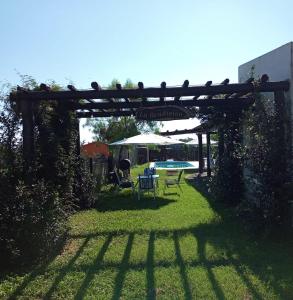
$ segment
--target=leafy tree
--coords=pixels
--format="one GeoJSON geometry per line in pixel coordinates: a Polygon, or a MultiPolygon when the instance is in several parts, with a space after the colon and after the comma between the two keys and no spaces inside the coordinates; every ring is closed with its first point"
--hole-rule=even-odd
{"type": "MultiPolygon", "coordinates": [[[[94,135],[94,139],[107,143],[109,143],[136,135],[141,133],[150,131],[154,132],[158,132],[160,123],[152,121],[138,121],[132,116],[124,116],[120,117],[116,117],[95,119],[88,119],[85,125],[90,128],[90,130],[94,135]]],[[[129,79],[127,79],[123,87],[125,89],[136,88],[137,86],[129,79]]],[[[113,79],[111,83],[108,87],[108,89],[116,89],[116,84],[120,81],[113,79]]],[[[119,99],[116,101],[126,101],[123,99],[119,99]]]]}

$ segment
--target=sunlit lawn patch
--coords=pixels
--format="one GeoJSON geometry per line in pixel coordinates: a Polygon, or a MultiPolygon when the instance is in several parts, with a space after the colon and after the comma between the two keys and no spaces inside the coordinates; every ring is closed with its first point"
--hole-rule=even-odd
{"type": "MultiPolygon", "coordinates": [[[[130,190],[121,191],[117,196],[108,191],[99,196],[97,209],[77,213],[70,218],[70,238],[66,246],[60,254],[43,266],[34,269],[31,273],[3,275],[0,284],[0,298],[10,298],[37,299],[43,298],[64,299],[184,299],[293,299],[293,271],[292,242],[284,241],[279,244],[273,241],[259,240],[242,230],[236,219],[230,215],[230,210],[215,206],[186,181],[182,183],[183,194],[173,188],[174,193],[163,195],[162,190],[163,185],[161,181],[159,194],[156,201],[147,196],[138,201],[132,197],[130,190]]],[[[144,169],[140,167],[133,170],[132,174],[134,179],[144,169]]],[[[160,174],[162,181],[163,170],[160,174]]]]}

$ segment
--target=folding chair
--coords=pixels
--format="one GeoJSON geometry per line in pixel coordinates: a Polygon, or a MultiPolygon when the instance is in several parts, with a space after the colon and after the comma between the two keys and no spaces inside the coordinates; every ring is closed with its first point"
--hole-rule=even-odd
{"type": "Polygon", "coordinates": [[[112,175],[114,178],[112,179],[114,184],[118,187],[118,191],[120,189],[131,188],[133,193],[135,193],[135,190],[133,180],[132,182],[131,178],[122,178],[121,180],[116,170],[115,169],[112,175]]]}
{"type": "Polygon", "coordinates": [[[140,200],[140,193],[142,192],[149,191],[147,192],[152,191],[154,195],[154,200],[156,197],[156,186],[154,182],[155,179],[154,179],[152,175],[139,175],[138,178],[138,200],[140,200]]]}
{"type": "Polygon", "coordinates": [[[182,169],[179,173],[178,178],[171,178],[165,179],[164,192],[165,194],[165,189],[170,187],[175,186],[179,187],[179,188],[182,193],[182,189],[180,185],[180,181],[183,173],[183,171],[182,169]]]}

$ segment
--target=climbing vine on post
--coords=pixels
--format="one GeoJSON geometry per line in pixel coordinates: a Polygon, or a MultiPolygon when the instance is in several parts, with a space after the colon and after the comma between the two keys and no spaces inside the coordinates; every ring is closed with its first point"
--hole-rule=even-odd
{"type": "Polygon", "coordinates": [[[211,180],[211,188],[216,199],[231,205],[236,205],[241,201],[243,189],[242,158],[242,149],[241,145],[242,139],[242,133],[240,129],[240,115],[237,115],[229,113],[225,113],[218,119],[219,125],[218,133],[219,138],[218,147],[218,152],[214,174],[211,180]]]}
{"type": "MultiPolygon", "coordinates": [[[[38,258],[49,255],[50,251],[61,241],[67,230],[67,219],[70,213],[79,208],[86,208],[92,206],[94,202],[94,183],[92,179],[85,171],[81,160],[76,150],[77,146],[77,115],[66,107],[66,103],[55,101],[33,101],[29,107],[32,107],[33,123],[31,130],[34,150],[31,156],[32,163],[29,167],[30,171],[26,173],[23,157],[23,142],[20,134],[23,123],[23,115],[19,112],[17,103],[8,100],[7,95],[0,95],[0,104],[3,109],[0,114],[0,200],[1,204],[0,209],[0,267],[13,264],[19,265],[24,264],[30,264],[38,258]],[[29,173],[31,180],[26,180],[29,173]]],[[[27,88],[34,89],[40,88],[30,80],[27,88]]]]}
{"type": "Polygon", "coordinates": [[[245,131],[246,141],[244,151],[244,168],[246,192],[246,200],[243,205],[243,209],[248,209],[257,219],[262,220],[264,225],[270,225],[274,223],[284,222],[287,217],[287,202],[283,199],[286,198],[284,186],[289,179],[288,161],[289,153],[288,144],[290,131],[288,125],[283,92],[277,92],[274,96],[274,103],[262,95],[257,95],[254,105],[246,112],[243,118],[243,124],[245,131]]]}

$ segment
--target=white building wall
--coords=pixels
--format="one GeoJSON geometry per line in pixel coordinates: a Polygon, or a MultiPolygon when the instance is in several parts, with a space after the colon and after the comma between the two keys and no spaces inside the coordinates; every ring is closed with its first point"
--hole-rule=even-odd
{"type": "MultiPolygon", "coordinates": [[[[268,75],[270,81],[276,81],[289,80],[290,84],[290,90],[285,94],[286,100],[286,104],[290,122],[291,132],[291,141],[287,141],[291,146],[291,166],[290,164],[291,175],[293,178],[293,172],[292,168],[293,164],[293,127],[293,41],[286,44],[263,55],[243,64],[238,67],[238,79],[240,83],[245,82],[251,75],[253,71],[254,78],[260,77],[264,74],[268,75]]],[[[267,97],[272,100],[268,105],[273,107],[273,95],[268,93],[267,92],[267,97]]],[[[249,170],[244,170],[245,173],[249,170]]],[[[244,138],[244,144],[245,142],[245,136],[244,138]]]]}
{"type": "Polygon", "coordinates": [[[244,82],[247,78],[248,80],[252,66],[256,67],[254,68],[255,75],[267,74],[271,81],[275,81],[286,80],[288,79],[292,81],[293,74],[292,57],[293,42],[290,42],[261,56],[243,64],[238,67],[238,78],[239,82],[244,82]]]}

